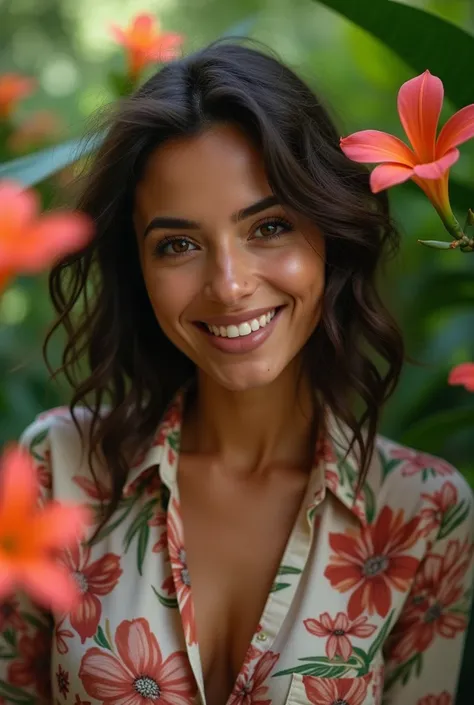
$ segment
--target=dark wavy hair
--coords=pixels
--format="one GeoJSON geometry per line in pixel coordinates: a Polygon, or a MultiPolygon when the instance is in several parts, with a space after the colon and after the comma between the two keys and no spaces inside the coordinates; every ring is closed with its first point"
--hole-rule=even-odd
{"type": "Polygon", "coordinates": [[[260,150],[271,189],[281,201],[310,219],[322,231],[326,244],[326,282],[322,319],[306,345],[303,356],[317,398],[350,429],[350,442],[359,457],[361,483],[372,455],[382,405],[396,386],[404,357],[401,334],[377,293],[376,276],[383,255],[398,248],[398,236],[390,216],[386,194],[371,193],[368,169],[349,160],[340,149],[338,133],[328,113],[310,87],[268,52],[235,41],[217,42],[189,56],[165,65],[131,96],[114,104],[104,118],[105,139],[89,168],[76,206],[95,220],[96,236],[84,250],[61,260],[50,273],[50,294],[58,316],[45,341],[45,357],[52,333],[63,325],[67,335],[61,366],[53,374],[63,372],[74,390],[69,408],[75,420],[74,409],[81,402],[93,412],[88,432],[89,464],[95,454],[104,458],[112,479],[112,499],[105,509],[105,522],[117,507],[127,476],[130,459],[148,444],[170,399],[195,371],[194,364],[167,339],[156,320],[142,278],[132,220],[134,192],[150,153],[171,138],[198,135],[210,125],[223,122],[237,125],[260,150]],[[86,375],[77,373],[85,359],[89,368],[86,375]],[[99,413],[104,403],[109,405],[107,414],[99,413]]]}

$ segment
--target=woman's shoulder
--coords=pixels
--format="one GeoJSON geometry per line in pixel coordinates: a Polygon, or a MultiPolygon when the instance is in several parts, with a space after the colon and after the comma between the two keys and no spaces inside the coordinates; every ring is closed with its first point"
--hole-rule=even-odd
{"type": "Polygon", "coordinates": [[[382,436],[378,436],[376,444],[376,461],[372,468],[368,479],[381,503],[405,510],[406,514],[443,522],[446,531],[462,522],[469,522],[474,526],[474,497],[472,489],[464,476],[451,463],[440,457],[401,444],[382,436]]]}
{"type": "MultiPolygon", "coordinates": [[[[40,413],[26,428],[20,436],[19,442],[29,453],[38,468],[38,476],[42,490],[55,497],[74,499],[82,478],[93,480],[88,463],[89,449],[89,431],[93,416],[92,411],[84,406],[77,406],[74,411],[74,419],[68,407],[60,406],[40,413]]],[[[106,413],[108,407],[102,407],[100,416],[106,413]]]]}

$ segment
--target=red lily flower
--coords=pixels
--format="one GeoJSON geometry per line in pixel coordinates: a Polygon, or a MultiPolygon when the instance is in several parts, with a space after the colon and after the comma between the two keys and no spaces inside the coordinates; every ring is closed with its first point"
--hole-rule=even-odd
{"type": "Polygon", "coordinates": [[[364,130],[340,139],[341,150],[351,159],[357,162],[381,164],[372,171],[370,180],[372,191],[375,193],[411,179],[422,189],[445,221],[453,219],[448,194],[448,182],[449,170],[459,157],[457,146],[474,136],[474,104],[465,107],[454,114],[446,123],[437,137],[437,127],[443,101],[444,91],[442,81],[428,71],[404,83],[399,90],[397,103],[400,120],[411,144],[411,148],[395,136],[378,130],[364,130]]]}
{"type": "Polygon", "coordinates": [[[179,48],[183,41],[183,36],[175,33],[162,32],[158,21],[150,14],[142,13],[135,17],[130,25],[125,29],[112,25],[111,30],[116,40],[126,49],[129,76],[135,81],[143,69],[150,63],[157,61],[165,61],[175,57],[179,48]]]}
{"type": "Polygon", "coordinates": [[[39,215],[39,198],[33,190],[24,190],[21,185],[8,181],[1,181],[0,186],[0,292],[10,277],[19,272],[28,273],[36,273],[48,266],[58,257],[82,247],[93,234],[93,226],[89,218],[79,212],[59,212],[39,215]]]}
{"type": "Polygon", "coordinates": [[[36,82],[33,79],[13,73],[7,73],[0,76],[0,119],[6,119],[10,117],[19,100],[31,94],[36,86],[36,82]]]}
{"type": "Polygon", "coordinates": [[[461,385],[465,387],[467,391],[474,392],[474,363],[462,363],[452,369],[449,375],[448,382],[451,385],[461,385]]]}

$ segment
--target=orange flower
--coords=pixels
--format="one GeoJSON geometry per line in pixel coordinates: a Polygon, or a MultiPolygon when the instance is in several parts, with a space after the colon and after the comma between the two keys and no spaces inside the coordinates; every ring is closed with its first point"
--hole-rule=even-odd
{"type": "Polygon", "coordinates": [[[35,80],[14,73],[0,74],[0,119],[5,119],[9,117],[16,106],[18,101],[32,93],[36,85],[35,80]]]}
{"type": "Polygon", "coordinates": [[[467,391],[474,392],[474,363],[462,363],[452,369],[449,375],[448,382],[451,385],[461,385],[465,387],[467,391]]]}
{"type": "Polygon", "coordinates": [[[56,258],[83,246],[91,236],[93,231],[92,223],[85,215],[75,212],[54,213],[39,215],[39,198],[33,190],[25,190],[18,184],[4,180],[0,185],[0,292],[5,285],[8,279],[18,272],[35,273],[50,265],[56,258]]]}
{"type": "Polygon", "coordinates": [[[127,54],[128,72],[130,77],[135,80],[143,69],[150,63],[156,61],[165,61],[175,57],[179,48],[183,41],[183,35],[166,32],[162,32],[158,21],[150,14],[143,13],[135,17],[130,26],[125,29],[112,25],[111,30],[117,42],[124,46],[127,54]]]}
{"type": "Polygon", "coordinates": [[[442,81],[427,71],[402,85],[398,94],[398,113],[412,149],[395,136],[376,130],[364,130],[340,139],[341,150],[353,161],[365,163],[381,163],[371,173],[371,189],[375,193],[411,179],[424,191],[444,221],[452,222],[453,216],[449,202],[448,187],[449,168],[459,159],[459,152],[456,147],[474,136],[474,104],[465,107],[453,115],[446,123],[437,137],[437,127],[443,101],[444,91],[442,81]]]}
{"type": "Polygon", "coordinates": [[[57,561],[58,552],[78,541],[86,518],[86,510],[80,506],[51,502],[42,509],[38,509],[39,484],[33,460],[25,450],[18,446],[11,446],[4,454],[0,468],[0,601],[22,587],[40,604],[58,611],[70,610],[79,598],[77,584],[72,577],[57,561]]]}
{"type": "Polygon", "coordinates": [[[17,127],[7,140],[7,145],[10,150],[15,153],[20,153],[34,149],[57,138],[63,130],[62,124],[58,116],[51,111],[43,110],[33,114],[17,127]]]}

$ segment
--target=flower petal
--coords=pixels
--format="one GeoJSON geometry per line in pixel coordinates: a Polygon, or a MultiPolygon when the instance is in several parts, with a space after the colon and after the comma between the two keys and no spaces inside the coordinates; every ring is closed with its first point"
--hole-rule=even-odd
{"type": "Polygon", "coordinates": [[[160,648],[155,635],[151,631],[148,622],[142,618],[132,620],[125,620],[117,627],[115,638],[118,652],[126,668],[131,672],[137,674],[149,672],[154,674],[159,672],[162,664],[162,657],[160,648]]]}
{"type": "Polygon", "coordinates": [[[340,139],[340,146],[345,155],[354,161],[364,163],[394,162],[403,164],[408,166],[412,166],[416,163],[415,156],[408,146],[398,138],[394,136],[384,132],[376,130],[364,130],[340,139]]]}
{"type": "Polygon", "coordinates": [[[19,582],[33,599],[47,608],[59,612],[68,612],[76,606],[79,595],[76,581],[63,569],[51,561],[39,560],[37,561],[29,561],[18,576],[19,582]]]}
{"type": "Polygon", "coordinates": [[[324,637],[331,633],[329,629],[322,624],[319,620],[309,618],[304,620],[304,624],[307,631],[316,636],[320,637],[324,637]]]}
{"type": "Polygon", "coordinates": [[[427,70],[422,74],[404,83],[398,93],[397,105],[400,119],[410,142],[420,162],[432,162],[435,158],[435,150],[437,126],[443,102],[444,92],[442,81],[427,70]]]}
{"type": "Polygon", "coordinates": [[[458,159],[460,155],[459,150],[453,148],[446,153],[443,157],[435,161],[414,166],[414,172],[416,176],[425,179],[441,179],[445,173],[458,159]]]}
{"type": "Polygon", "coordinates": [[[16,524],[24,522],[36,505],[39,493],[39,484],[35,465],[29,453],[19,445],[11,445],[4,452],[0,467],[0,503],[1,509],[0,526],[11,520],[16,524]]]}
{"type": "Polygon", "coordinates": [[[442,157],[444,153],[474,137],[474,103],[463,108],[454,114],[444,125],[439,134],[436,146],[436,155],[442,157]]]}
{"type": "Polygon", "coordinates": [[[448,383],[451,385],[463,385],[469,391],[474,391],[474,363],[463,363],[451,369],[448,379],[448,383]]]}
{"type": "Polygon", "coordinates": [[[60,549],[65,548],[82,538],[85,526],[90,523],[89,512],[84,506],[63,503],[51,502],[45,506],[44,510],[35,517],[35,534],[38,544],[47,549],[60,549]]]}
{"type": "Polygon", "coordinates": [[[370,179],[370,185],[373,193],[377,193],[391,187],[405,182],[411,178],[414,172],[413,168],[399,163],[389,163],[379,165],[371,172],[370,179]]]}
{"type": "Polygon", "coordinates": [[[55,213],[41,216],[36,223],[23,234],[22,239],[12,244],[9,254],[10,258],[10,265],[25,272],[37,272],[49,266],[58,258],[70,252],[78,250],[86,244],[93,232],[92,221],[82,213],[55,213]]]}

